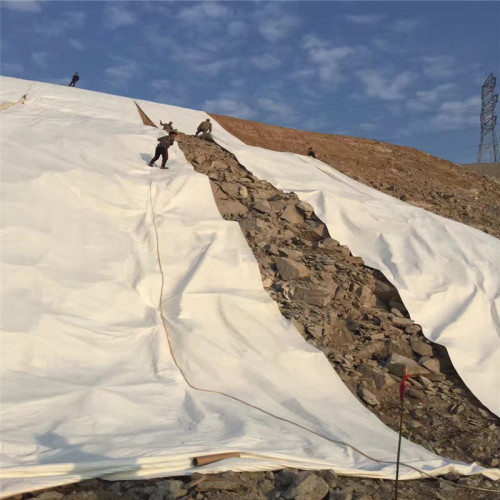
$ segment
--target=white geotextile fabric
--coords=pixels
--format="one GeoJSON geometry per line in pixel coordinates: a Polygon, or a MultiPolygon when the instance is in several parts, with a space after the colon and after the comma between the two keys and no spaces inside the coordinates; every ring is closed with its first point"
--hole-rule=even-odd
{"type": "MultiPolygon", "coordinates": [[[[237,224],[223,220],[216,209],[207,177],[194,172],[176,145],[170,149],[169,171],[146,167],[160,132],[142,125],[132,100],[81,90],[2,77],[0,96],[31,87],[27,102],[1,112],[2,281],[1,436],[3,496],[92,477],[119,479],[186,474],[193,471],[192,457],[228,451],[242,452],[244,456],[195,469],[207,472],[226,470],[264,470],[290,466],[302,468],[333,468],[337,473],[370,477],[393,478],[397,436],[352,396],[321,353],[304,341],[263,289],[258,266],[237,224]]],[[[401,461],[432,475],[453,471],[463,474],[480,473],[499,479],[500,471],[447,460],[404,440],[401,461]]],[[[150,109],[186,132],[194,131],[204,113],[149,103],[150,109]]],[[[405,465],[400,471],[404,479],[420,477],[420,473],[405,465]]]]}

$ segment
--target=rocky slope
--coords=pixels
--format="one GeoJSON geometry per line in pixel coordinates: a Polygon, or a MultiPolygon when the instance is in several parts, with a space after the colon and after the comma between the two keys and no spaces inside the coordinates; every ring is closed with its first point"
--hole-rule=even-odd
{"type": "Polygon", "coordinates": [[[319,159],[352,178],[392,196],[440,215],[474,227],[500,238],[500,180],[467,170],[454,164],[409,147],[398,146],[368,139],[301,131],[213,114],[213,118],[232,134],[248,144],[278,151],[288,151],[305,155],[309,146],[313,147],[319,159]]]}
{"type": "MultiPolygon", "coordinates": [[[[446,457],[496,467],[499,463],[498,435],[499,420],[478,402],[456,374],[444,349],[426,340],[419,327],[409,318],[396,290],[379,272],[365,266],[362,260],[330,237],[324,224],[317,218],[309,205],[299,201],[294,194],[286,194],[252,175],[231,154],[214,144],[180,134],[179,145],[196,170],[209,177],[219,210],[224,218],[238,222],[259,263],[264,286],[278,304],[284,316],[290,319],[307,341],[323,351],[336,371],[356,397],[392,429],[398,428],[398,384],[405,369],[417,376],[410,380],[404,414],[404,436],[446,457]]],[[[394,482],[335,476],[331,471],[303,472],[288,469],[281,471],[262,473],[233,473],[142,481],[109,482],[94,480],[35,494],[41,500],[141,499],[226,500],[244,499],[351,500],[382,500],[393,496],[394,482]]],[[[497,499],[499,493],[465,489],[469,487],[495,489],[496,485],[481,477],[463,478],[449,474],[445,479],[431,479],[403,482],[399,499],[497,499]]],[[[489,187],[489,181],[479,177],[489,187]]]]}

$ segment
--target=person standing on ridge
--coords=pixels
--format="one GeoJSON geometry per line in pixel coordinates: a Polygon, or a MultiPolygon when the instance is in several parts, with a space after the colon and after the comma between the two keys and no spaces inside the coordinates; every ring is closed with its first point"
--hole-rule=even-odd
{"type": "Polygon", "coordinates": [[[165,166],[168,159],[168,148],[174,144],[177,134],[176,132],[172,131],[167,135],[157,139],[159,143],[156,148],[154,157],[152,159],[149,163],[149,166],[152,167],[154,162],[158,160],[161,155],[162,157],[162,163],[160,168],[163,169],[169,168],[165,166]]]}
{"type": "Polygon", "coordinates": [[[210,121],[210,118],[207,118],[206,120],[200,123],[195,134],[195,136],[198,136],[199,133],[203,133],[207,132],[211,133],[212,131],[212,125],[210,121]]]}
{"type": "Polygon", "coordinates": [[[71,87],[75,87],[75,86],[79,79],[78,72],[75,72],[69,85],[71,87]]]}
{"type": "Polygon", "coordinates": [[[162,122],[160,119],[160,124],[167,133],[171,132],[174,130],[173,126],[173,122],[171,121],[165,124],[166,123],[162,123],[162,122]]]}
{"type": "Polygon", "coordinates": [[[315,152],[313,151],[312,147],[309,147],[307,155],[311,157],[316,158],[315,152]]]}

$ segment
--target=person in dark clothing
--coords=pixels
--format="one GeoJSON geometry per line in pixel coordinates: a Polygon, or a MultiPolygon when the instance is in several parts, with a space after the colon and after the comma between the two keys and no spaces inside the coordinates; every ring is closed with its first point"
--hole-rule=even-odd
{"type": "Polygon", "coordinates": [[[69,85],[71,87],[75,87],[76,84],[79,80],[78,72],[76,72],[73,76],[71,81],[69,85]]]}
{"type": "Polygon", "coordinates": [[[200,123],[194,136],[198,136],[198,134],[207,132],[211,133],[212,131],[212,125],[210,121],[210,118],[207,118],[206,120],[200,123]]]}
{"type": "Polygon", "coordinates": [[[209,132],[203,132],[201,136],[201,139],[205,140],[209,142],[215,143],[214,139],[213,138],[211,133],[209,132]]]}
{"type": "Polygon", "coordinates": [[[315,158],[316,158],[315,152],[313,151],[312,147],[309,147],[308,152],[308,156],[315,158]]]}
{"type": "Polygon", "coordinates": [[[173,126],[173,122],[171,121],[167,123],[166,124],[161,122],[161,120],[160,119],[160,124],[166,132],[170,132],[174,130],[173,126]]]}
{"type": "Polygon", "coordinates": [[[162,163],[160,168],[162,169],[169,168],[165,166],[168,159],[168,148],[174,144],[177,134],[176,132],[172,131],[166,136],[161,137],[157,139],[159,143],[156,148],[154,157],[152,159],[149,163],[149,166],[152,167],[154,162],[158,160],[161,155],[162,157],[162,163]]]}

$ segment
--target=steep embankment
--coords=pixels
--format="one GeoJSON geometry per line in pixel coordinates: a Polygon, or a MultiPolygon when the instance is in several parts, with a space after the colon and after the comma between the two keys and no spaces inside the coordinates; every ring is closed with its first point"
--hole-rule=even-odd
{"type": "Polygon", "coordinates": [[[338,135],[324,134],[297,130],[219,115],[211,114],[229,132],[248,144],[278,151],[288,151],[300,154],[307,154],[308,147],[312,146],[318,158],[343,173],[380,191],[437,214],[474,227],[500,238],[500,181],[494,178],[467,171],[446,160],[440,159],[412,148],[383,143],[373,140],[338,135]]]}

